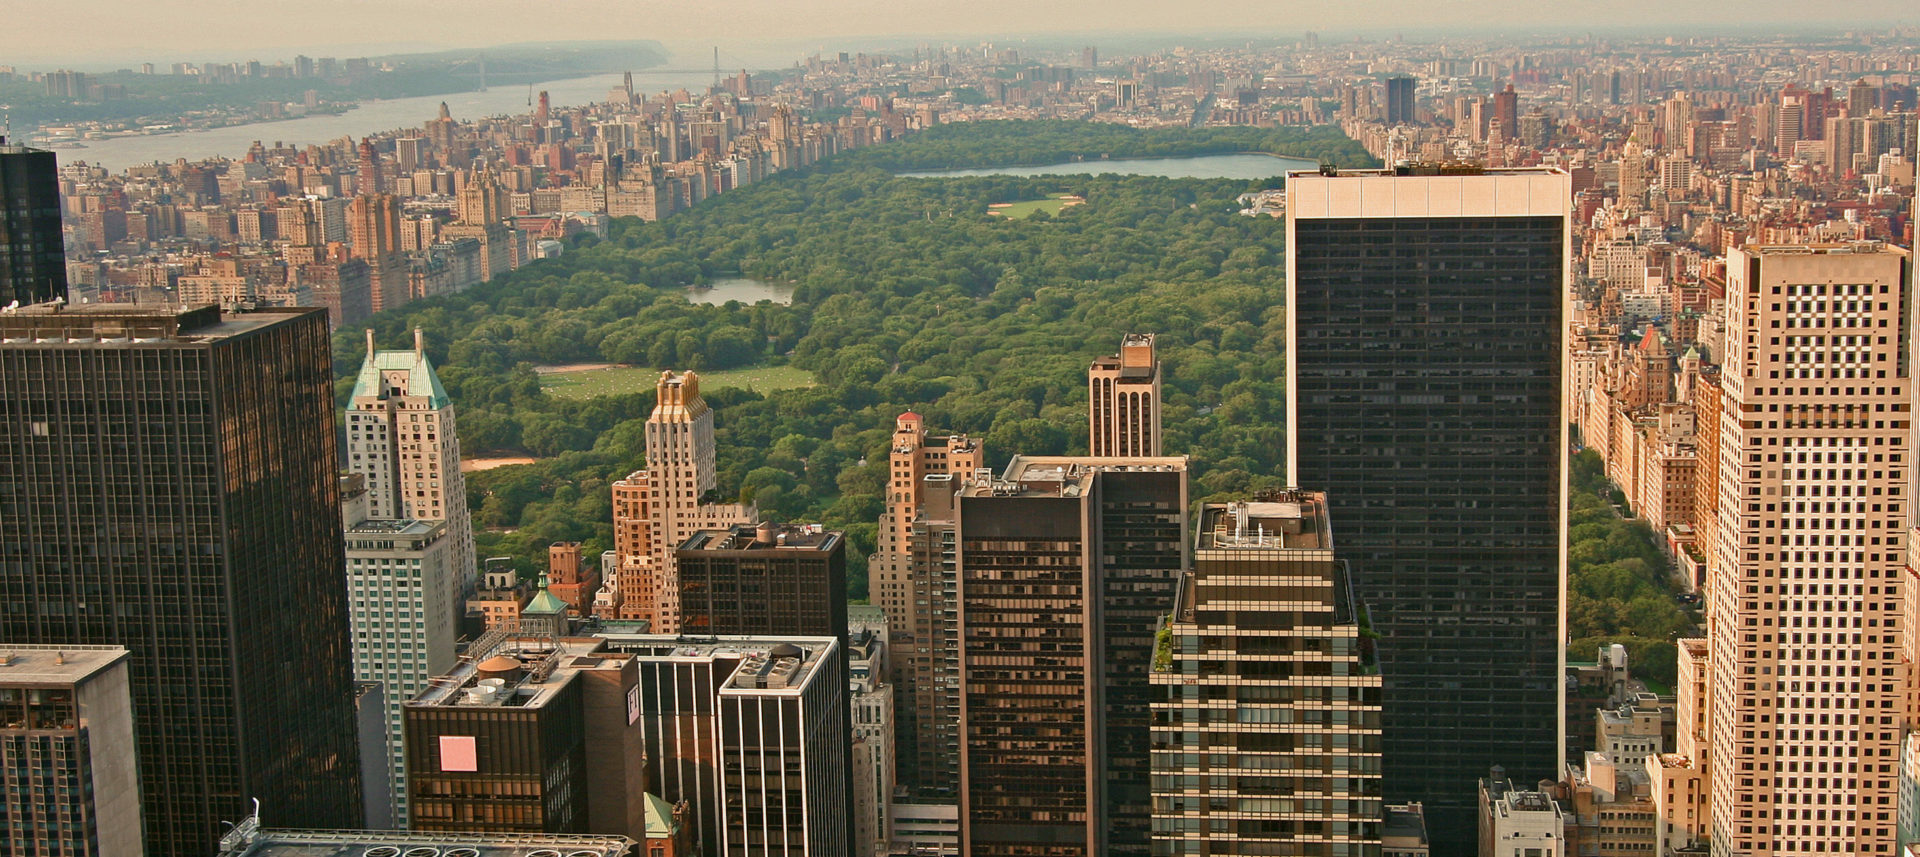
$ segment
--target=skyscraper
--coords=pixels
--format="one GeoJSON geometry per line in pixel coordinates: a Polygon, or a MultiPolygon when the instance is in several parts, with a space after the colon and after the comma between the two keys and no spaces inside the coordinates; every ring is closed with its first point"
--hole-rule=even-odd
{"type": "Polygon", "coordinates": [[[1407,76],[1394,76],[1386,79],[1386,125],[1393,126],[1411,124],[1417,121],[1415,102],[1415,79],[1407,76]]]}
{"type": "Polygon", "coordinates": [[[700,394],[698,376],[692,371],[679,376],[664,371],[656,384],[656,404],[646,424],[647,467],[612,485],[616,555],[620,564],[610,601],[618,618],[649,621],[654,632],[673,633],[680,628],[680,610],[674,549],[699,530],[757,523],[757,513],[751,505],[713,503],[708,496],[717,486],[712,411],[700,394]]]}
{"type": "Polygon", "coordinates": [[[370,329],[367,334],[367,355],[356,378],[346,413],[347,471],[366,477],[368,519],[386,521],[410,520],[447,522],[450,572],[444,581],[450,590],[444,603],[456,624],[464,614],[465,597],[473,591],[476,574],[475,546],[467,503],[454,408],[425,351],[423,331],[415,330],[412,350],[377,350],[370,329]]]}
{"type": "Polygon", "coordinates": [[[223,832],[219,821],[243,818],[257,796],[288,826],[350,827],[360,820],[359,770],[337,487],[329,338],[323,309],[274,309],[223,315],[219,309],[94,304],[28,307],[0,318],[0,583],[17,609],[0,612],[0,639],[45,644],[118,644],[133,652],[132,679],[147,851],[150,855],[205,855],[223,832]]]}
{"type": "Polygon", "coordinates": [[[1717,552],[1708,581],[1708,802],[1714,853],[1796,855],[1820,853],[1886,854],[1896,851],[1896,831],[1883,813],[1896,802],[1899,768],[1882,761],[1899,756],[1903,691],[1892,666],[1901,651],[1896,591],[1906,557],[1900,539],[1912,518],[1912,458],[1911,255],[1883,244],[1747,246],[1729,251],[1727,261],[1726,349],[1723,358],[1717,552]]]}
{"type": "Polygon", "coordinates": [[[350,204],[347,216],[354,257],[365,260],[369,267],[372,280],[370,291],[370,312],[378,312],[398,308],[410,298],[407,281],[408,268],[403,257],[400,242],[401,208],[399,198],[388,193],[355,196],[350,204]]]}
{"type": "Polygon", "coordinates": [[[961,847],[966,854],[1042,857],[1147,853],[1151,795],[1149,776],[1150,669],[1155,634],[1169,606],[1186,560],[1186,460],[1182,458],[1015,457],[1001,479],[976,479],[961,490],[956,510],[961,692],[961,847]]]}
{"type": "Polygon", "coordinates": [[[40,303],[68,296],[56,158],[53,152],[11,145],[0,135],[0,306],[16,301],[23,305],[40,303]]]}
{"type": "Polygon", "coordinates": [[[927,433],[922,416],[909,411],[899,416],[892,439],[887,506],[878,523],[877,547],[869,562],[870,589],[875,603],[886,612],[889,624],[891,681],[896,693],[896,736],[901,760],[899,782],[915,800],[952,801],[957,794],[959,761],[956,584],[953,547],[953,500],[962,481],[984,465],[983,445],[965,435],[938,436],[927,433]]]}
{"type": "Polygon", "coordinates": [[[645,781],[667,802],[687,801],[698,842],[696,853],[733,857],[807,857],[853,853],[847,662],[836,637],[717,637],[697,641],[670,635],[635,635],[602,633],[608,651],[631,655],[638,666],[635,723],[642,734],[645,781]]]}
{"type": "Polygon", "coordinates": [[[1161,379],[1153,334],[1126,334],[1118,354],[1097,360],[1089,367],[1089,452],[1095,456],[1159,456],[1161,451],[1161,379]]]}
{"type": "Polygon", "coordinates": [[[388,814],[402,828],[407,823],[403,704],[425,689],[430,679],[452,668],[459,631],[455,613],[465,605],[448,602],[458,590],[454,543],[449,522],[412,519],[382,520],[369,517],[364,475],[342,476],[342,517],[347,553],[346,575],[353,643],[355,681],[380,683],[387,750],[383,770],[362,770],[363,778],[387,777],[388,814]]]}
{"type": "Polygon", "coordinates": [[[1203,505],[1192,570],[1185,572],[1167,629],[1155,652],[1152,762],[1154,781],[1153,854],[1164,855],[1376,854],[1381,842],[1380,678],[1364,638],[1365,616],[1350,590],[1347,568],[1338,558],[1324,494],[1288,490],[1248,503],[1203,505]]]}
{"type": "Polygon", "coordinates": [[[1414,168],[1295,174],[1288,175],[1289,476],[1294,483],[1323,487],[1361,598],[1379,634],[1384,687],[1385,792],[1388,802],[1424,801],[1436,842],[1471,842],[1476,779],[1501,763],[1523,781],[1551,777],[1562,768],[1564,523],[1566,420],[1562,401],[1570,176],[1555,169],[1414,168]]]}
{"type": "Polygon", "coordinates": [[[1493,127],[1498,130],[1502,140],[1509,142],[1516,140],[1519,135],[1519,119],[1518,96],[1512,84],[1507,84],[1503,90],[1493,95],[1493,127]]]}

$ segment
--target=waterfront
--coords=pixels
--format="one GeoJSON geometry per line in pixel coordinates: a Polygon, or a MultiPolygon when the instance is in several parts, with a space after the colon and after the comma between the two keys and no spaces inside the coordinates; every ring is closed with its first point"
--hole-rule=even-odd
{"type": "Polygon", "coordinates": [[[1178,178],[1255,180],[1280,176],[1290,170],[1310,170],[1319,167],[1316,161],[1257,153],[1164,158],[1122,159],[1072,162],[1040,166],[905,172],[897,174],[903,177],[938,178],[989,176],[1022,176],[1100,174],[1138,175],[1178,178]]]}
{"type": "MultiPolygon", "coordinates": [[[[443,100],[456,120],[529,113],[527,86],[508,85],[477,91],[384,100],[369,100],[344,113],[192,131],[87,141],[84,148],[57,149],[61,163],[81,161],[117,172],[131,165],[222,156],[237,158],[244,155],[253,141],[282,141],[301,146],[403,128],[417,128],[435,117],[443,100]]],[[[623,84],[623,74],[613,73],[533,84],[532,92],[547,91],[553,108],[604,101],[609,90],[623,84]]],[[[651,72],[634,70],[635,89],[644,95],[683,88],[702,93],[712,82],[712,73],[680,71],[651,72]]]]}

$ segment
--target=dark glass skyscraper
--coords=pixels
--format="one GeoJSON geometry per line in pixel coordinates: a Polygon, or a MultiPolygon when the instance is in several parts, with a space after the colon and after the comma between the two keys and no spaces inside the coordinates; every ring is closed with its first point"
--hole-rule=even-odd
{"type": "Polygon", "coordinates": [[[1324,488],[1359,595],[1383,639],[1385,792],[1388,802],[1425,801],[1437,842],[1471,843],[1476,778],[1498,763],[1527,781],[1561,771],[1563,716],[1563,597],[1566,422],[1562,402],[1570,181],[1563,171],[1413,168],[1288,176],[1290,480],[1324,488]]]}
{"type": "Polygon", "coordinates": [[[1147,853],[1151,810],[1149,754],[1152,689],[1149,676],[1155,633],[1173,603],[1180,572],[1186,565],[1186,462],[1185,458],[1016,457],[1002,479],[975,479],[959,492],[957,522],[961,667],[961,848],[974,857],[1086,857],[1147,853]]]}
{"type": "Polygon", "coordinates": [[[247,816],[256,797],[277,827],[340,827],[360,822],[359,773],[338,503],[329,339],[324,309],[278,309],[227,315],[210,306],[188,309],[96,304],[30,307],[0,315],[0,626],[0,640],[45,644],[119,644],[132,652],[132,685],[148,854],[184,857],[209,854],[228,822],[247,816]]]}
{"type": "Polygon", "coordinates": [[[0,136],[0,307],[17,300],[22,305],[40,303],[68,295],[56,158],[53,152],[10,145],[0,136]]]}
{"type": "Polygon", "coordinates": [[[1387,124],[1393,126],[1416,123],[1417,119],[1415,104],[1415,94],[1416,82],[1414,78],[1406,76],[1395,76],[1385,79],[1386,88],[1387,124]]]}

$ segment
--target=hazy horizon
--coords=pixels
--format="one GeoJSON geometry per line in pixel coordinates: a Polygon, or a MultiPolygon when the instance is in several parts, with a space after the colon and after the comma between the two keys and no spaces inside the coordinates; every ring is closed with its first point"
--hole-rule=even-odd
{"type": "Polygon", "coordinates": [[[1043,6],[1012,0],[979,0],[965,4],[922,0],[808,0],[803,11],[758,0],[710,0],[699,4],[623,3],[616,0],[572,0],[541,7],[536,17],[518,0],[332,0],[280,6],[264,17],[255,2],[201,0],[191,6],[123,0],[69,0],[60,4],[30,4],[11,13],[14,25],[0,32],[0,63],[29,68],[54,63],[134,67],[143,62],[278,60],[298,54],[349,56],[473,49],[523,42],[654,40],[666,45],[680,62],[711,63],[710,46],[720,46],[723,66],[767,67],[790,64],[806,52],[913,45],[925,41],[1137,42],[1180,39],[1272,41],[1312,30],[1334,39],[1401,32],[1411,37],[1454,33],[1672,32],[1676,35],[1775,30],[1835,31],[1915,25],[1920,14],[1907,0],[1863,0],[1839,16],[1812,19],[1800,4],[1777,0],[1676,5],[1645,0],[1559,4],[1438,0],[1413,4],[1361,0],[1341,6],[1284,0],[1256,6],[1212,0],[1181,4],[1124,0],[1068,0],[1043,6]],[[367,32],[416,37],[366,41],[367,32]]]}

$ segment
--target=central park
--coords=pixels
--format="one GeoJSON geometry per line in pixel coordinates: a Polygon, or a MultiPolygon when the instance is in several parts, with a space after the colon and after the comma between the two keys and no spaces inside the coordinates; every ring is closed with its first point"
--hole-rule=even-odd
{"type": "MultiPolygon", "coordinates": [[[[580,541],[590,556],[612,546],[609,483],[644,465],[644,422],[653,405],[652,379],[661,369],[699,370],[716,416],[720,492],[754,502],[772,519],[816,521],[848,533],[852,597],[866,596],[865,556],[873,550],[895,416],[912,409],[935,430],[981,438],[993,463],[1015,454],[1085,454],[1086,367],[1128,332],[1156,332],[1164,369],[1164,448],[1191,457],[1194,501],[1235,499],[1285,483],[1285,221],[1241,215],[1236,196],[1282,185],[1280,177],[1196,179],[1082,173],[924,178],[898,173],[1258,152],[1357,167],[1378,162],[1335,128],[1134,129],[1069,122],[993,122],[938,127],[906,141],[858,150],[742,188],[661,221],[615,220],[604,239],[584,236],[562,254],[458,294],[416,302],[370,321],[380,342],[399,346],[419,326],[457,409],[462,446],[468,456],[534,459],[467,475],[481,555],[507,555],[528,571],[550,541],[580,541]],[[686,289],[732,276],[792,285],[792,303],[690,302],[686,289]],[[1019,216],[990,213],[1008,202],[1027,203],[1019,216]],[[537,367],[614,366],[561,374],[537,367]]],[[[1577,480],[1570,628],[1576,657],[1591,657],[1596,642],[1623,641],[1649,669],[1674,662],[1651,651],[1691,624],[1671,598],[1670,577],[1657,548],[1600,500],[1605,480],[1577,480]]],[[[343,397],[366,345],[358,330],[338,332],[334,354],[343,397]]]]}

